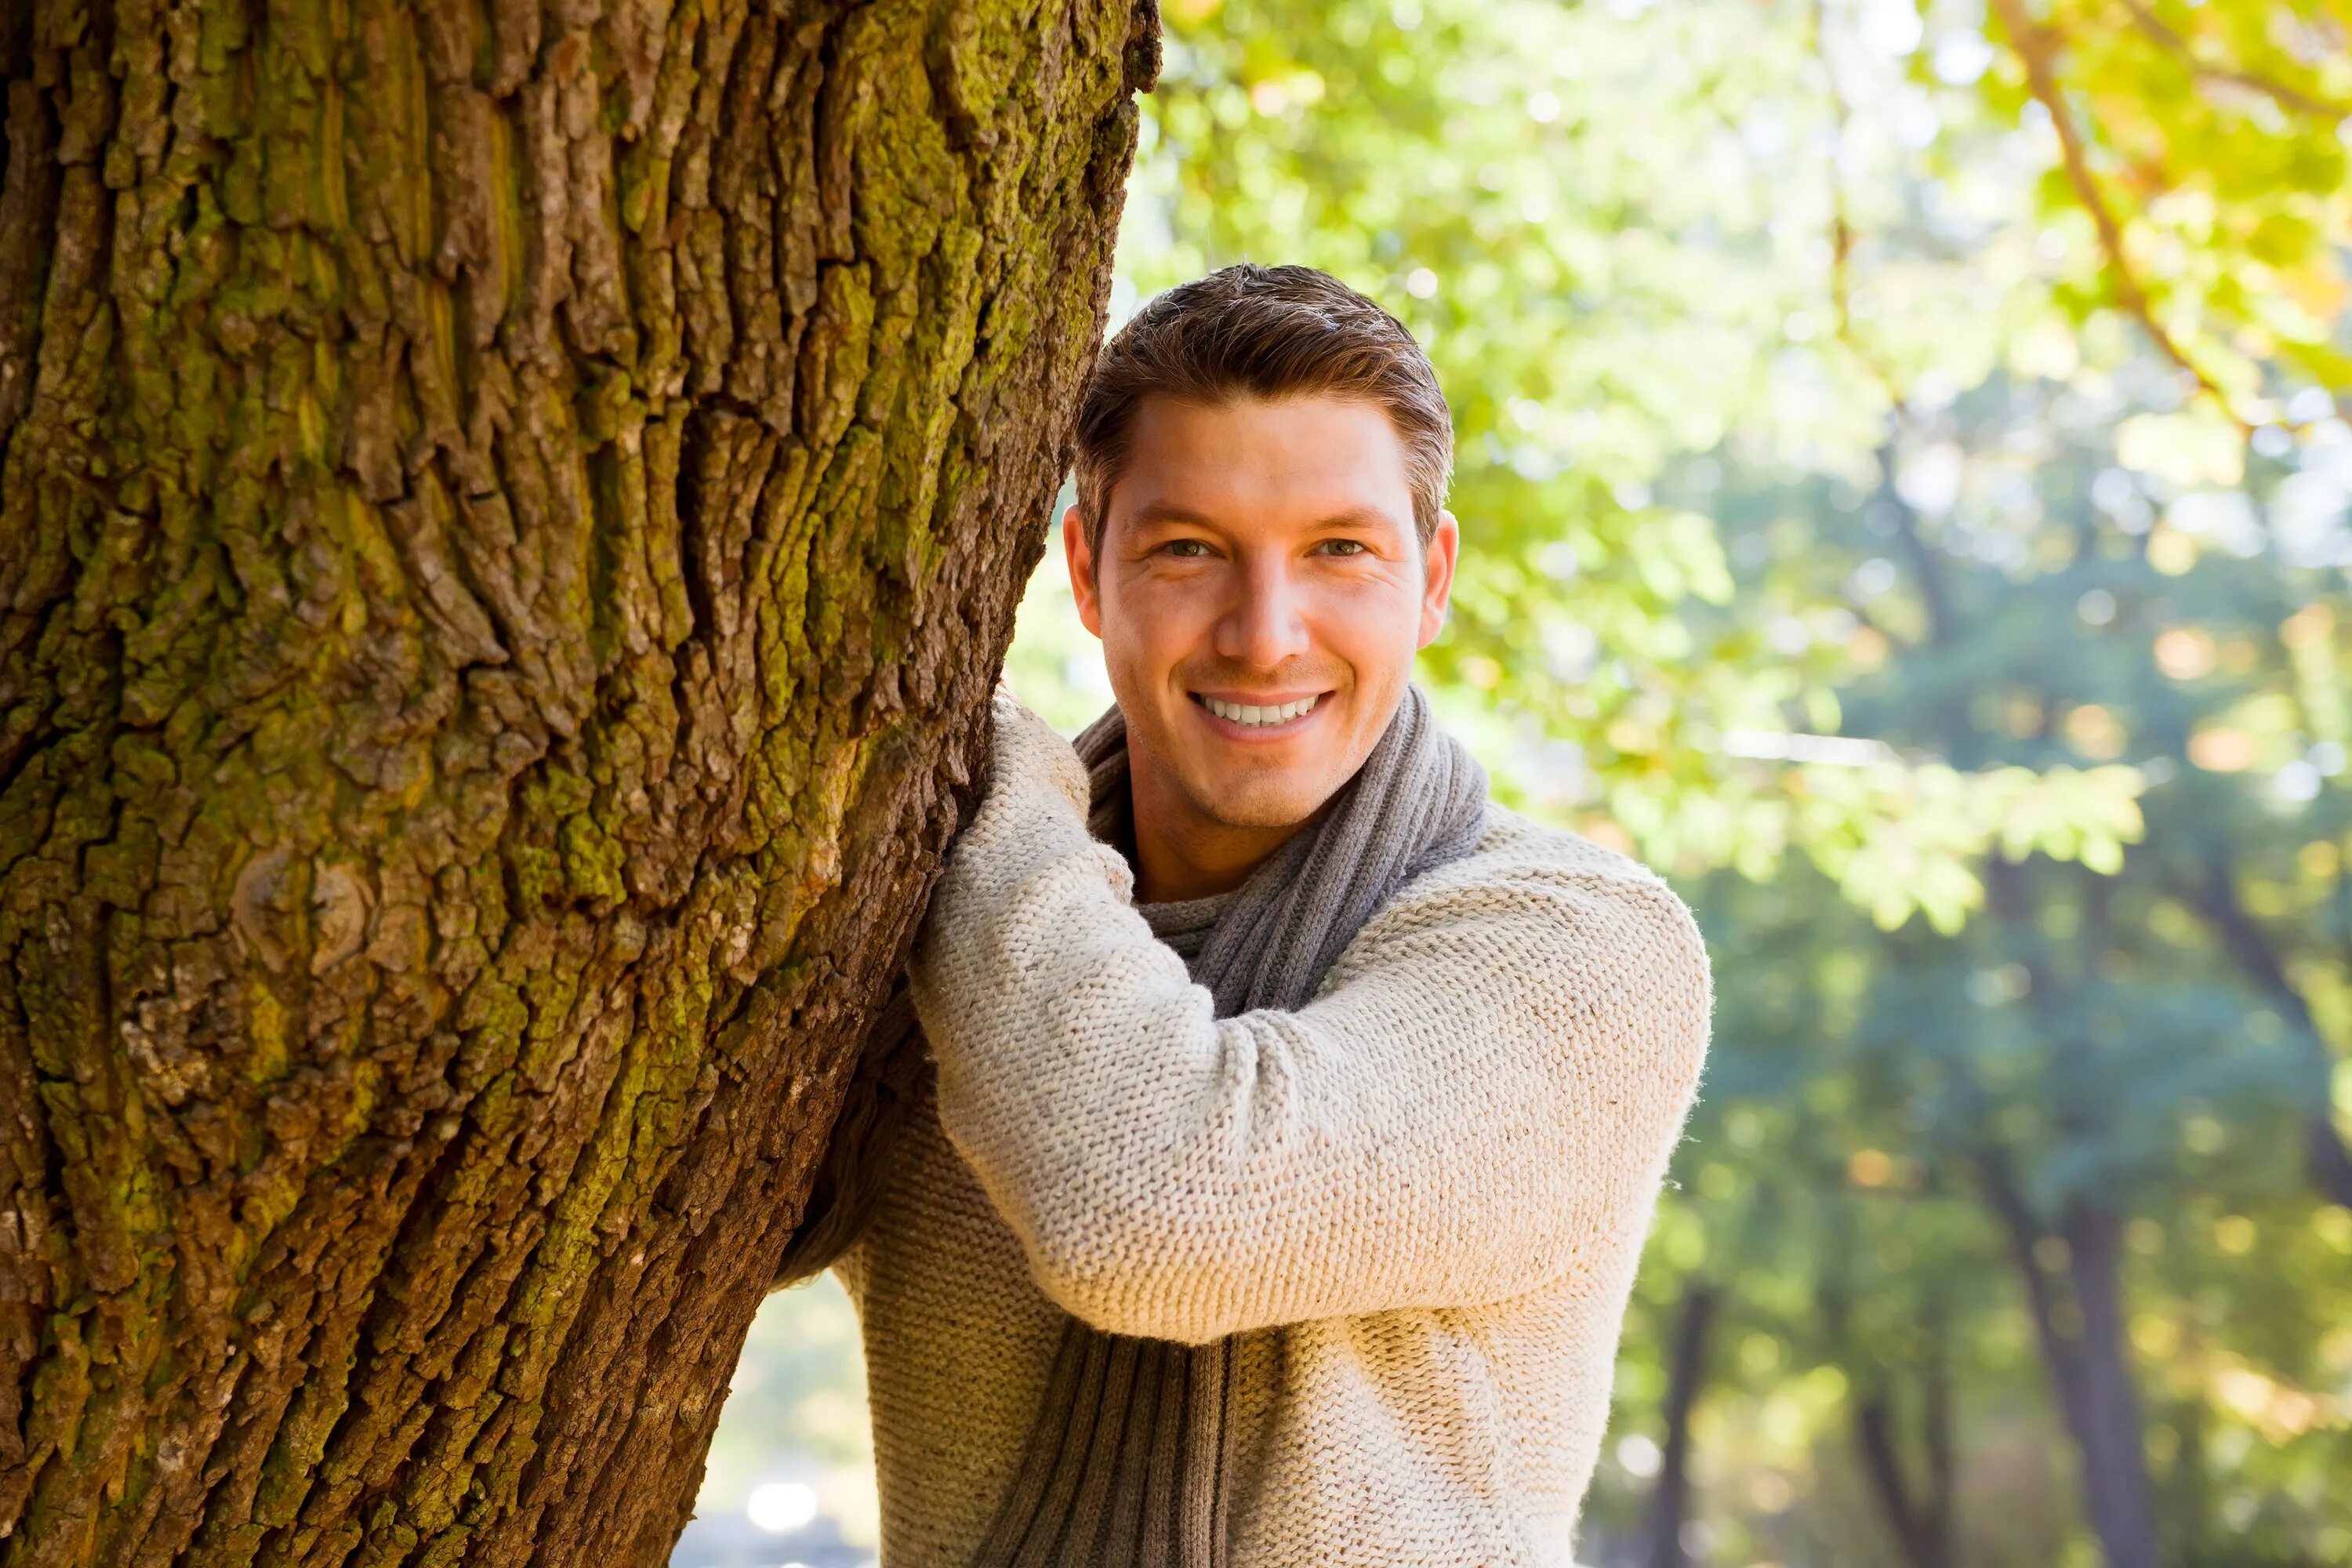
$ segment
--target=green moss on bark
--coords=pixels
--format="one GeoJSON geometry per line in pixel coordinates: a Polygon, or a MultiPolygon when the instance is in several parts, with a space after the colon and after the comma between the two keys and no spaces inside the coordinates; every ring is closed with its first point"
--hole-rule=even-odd
{"type": "Polygon", "coordinates": [[[615,4],[78,5],[37,0],[26,26],[0,26],[8,178],[0,289],[0,1565],[656,1562],[684,1520],[740,1339],[803,1202],[866,1009],[895,966],[977,763],[987,689],[1063,463],[1066,417],[1099,331],[1117,201],[1154,21],[1127,3],[615,4]]]}

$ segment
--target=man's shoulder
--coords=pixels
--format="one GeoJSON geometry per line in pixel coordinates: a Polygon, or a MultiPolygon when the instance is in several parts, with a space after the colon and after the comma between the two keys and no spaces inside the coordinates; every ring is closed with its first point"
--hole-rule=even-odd
{"type": "Polygon", "coordinates": [[[1661,942],[1669,949],[1703,953],[1704,946],[1687,907],[1660,875],[1633,858],[1569,830],[1538,822],[1490,802],[1482,835],[1471,853],[1423,873],[1404,886],[1373,922],[1399,934],[1414,927],[1469,921],[1508,930],[1512,946],[1557,942],[1582,946],[1597,936],[1645,948],[1661,942]]]}
{"type": "Polygon", "coordinates": [[[1637,860],[1564,828],[1542,823],[1490,801],[1480,839],[1469,854],[1427,873],[1402,891],[1406,894],[1471,887],[1483,883],[1561,879],[1618,883],[1662,890],[1667,886],[1659,875],[1637,860]]]}
{"type": "Polygon", "coordinates": [[[1663,1006],[1703,1030],[1712,985],[1705,942],[1688,908],[1660,875],[1633,858],[1578,835],[1490,805],[1480,838],[1471,853],[1415,877],[1361,930],[1326,983],[1371,980],[1391,967],[1416,971],[1438,955],[1445,965],[1489,975],[1515,1008],[1547,1016],[1577,1012],[1590,1003],[1596,976],[1606,976],[1617,1005],[1663,1006]]]}

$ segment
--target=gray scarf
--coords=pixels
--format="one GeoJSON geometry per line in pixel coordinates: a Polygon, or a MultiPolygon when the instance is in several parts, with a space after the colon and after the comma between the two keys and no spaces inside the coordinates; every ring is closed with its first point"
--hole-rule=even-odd
{"type": "MultiPolygon", "coordinates": [[[[1103,1332],[1068,1317],[1012,1485],[991,1521],[971,1568],[1223,1568],[1234,1450],[1232,1340],[1199,1346],[1103,1332]]],[[[1468,854],[1484,828],[1487,781],[1465,750],[1436,728],[1423,693],[1412,687],[1360,773],[1234,892],[1189,967],[1192,979],[1213,994],[1216,1016],[1305,1006],[1355,933],[1413,877],[1468,854]]],[[[779,1283],[819,1270],[852,1241],[872,1213],[889,1145],[919,1087],[922,1049],[902,986],[869,1037],[808,1214],[790,1245],[779,1283]]],[[[1091,773],[1094,834],[1115,844],[1125,838],[1129,799],[1125,719],[1114,706],[1075,742],[1091,773]]]]}

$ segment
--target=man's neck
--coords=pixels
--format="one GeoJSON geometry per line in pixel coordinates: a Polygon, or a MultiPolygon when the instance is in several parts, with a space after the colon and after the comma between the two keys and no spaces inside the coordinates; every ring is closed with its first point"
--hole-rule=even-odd
{"type": "Polygon", "coordinates": [[[1213,896],[1235,889],[1305,822],[1269,827],[1237,826],[1210,818],[1147,763],[1130,767],[1129,781],[1139,903],[1174,902],[1213,896]]]}

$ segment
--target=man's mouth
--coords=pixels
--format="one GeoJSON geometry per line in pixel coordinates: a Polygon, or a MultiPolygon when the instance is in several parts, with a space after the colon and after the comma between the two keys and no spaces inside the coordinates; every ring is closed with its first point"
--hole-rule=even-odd
{"type": "Polygon", "coordinates": [[[1326,694],[1318,693],[1293,700],[1272,704],[1258,704],[1233,701],[1196,692],[1190,695],[1213,716],[1244,727],[1262,728],[1283,724],[1304,716],[1314,709],[1326,694]]]}

